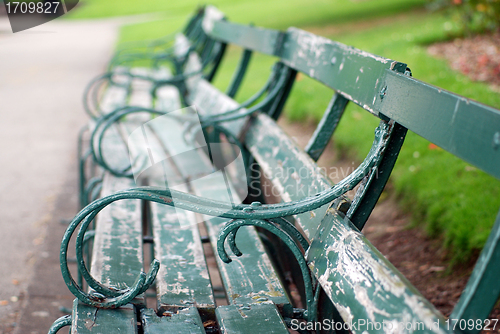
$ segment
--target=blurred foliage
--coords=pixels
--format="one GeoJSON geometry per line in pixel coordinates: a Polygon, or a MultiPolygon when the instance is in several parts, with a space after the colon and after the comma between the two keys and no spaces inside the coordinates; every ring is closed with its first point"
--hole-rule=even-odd
{"type": "Polygon", "coordinates": [[[431,9],[440,9],[444,8],[449,11],[456,21],[460,23],[465,32],[469,34],[474,32],[493,31],[500,27],[500,0],[429,0],[431,9]]]}

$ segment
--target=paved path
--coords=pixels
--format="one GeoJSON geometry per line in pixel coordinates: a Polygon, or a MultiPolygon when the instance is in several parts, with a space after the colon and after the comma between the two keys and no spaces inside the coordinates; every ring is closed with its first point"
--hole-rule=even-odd
{"type": "MultiPolygon", "coordinates": [[[[82,108],[81,97],[84,86],[92,77],[102,72],[114,46],[120,20],[96,21],[68,21],[59,19],[23,32],[12,34],[7,20],[1,16],[0,21],[0,333],[46,333],[48,329],[47,323],[53,322],[60,302],[50,300],[55,293],[65,294],[67,289],[62,281],[58,267],[58,247],[64,228],[58,221],[65,214],[67,219],[76,213],[76,181],[75,164],[77,131],[88,120],[82,108]]],[[[72,300],[64,297],[66,307],[72,300]]]]}

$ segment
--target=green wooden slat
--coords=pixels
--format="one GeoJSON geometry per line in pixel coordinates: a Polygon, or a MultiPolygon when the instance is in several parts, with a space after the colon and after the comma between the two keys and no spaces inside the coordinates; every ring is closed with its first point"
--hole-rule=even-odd
{"type": "MultiPolygon", "coordinates": [[[[238,244],[244,254],[242,257],[236,259],[233,263],[225,264],[216,256],[224,283],[228,292],[228,296],[231,302],[235,303],[248,302],[253,302],[260,298],[265,298],[273,301],[281,306],[288,307],[289,302],[270,261],[257,234],[253,228],[240,229],[237,239],[238,244]]],[[[209,174],[213,172],[211,167],[200,157],[197,164],[200,166],[205,166],[207,176],[197,179],[192,179],[190,185],[199,196],[214,198],[221,200],[228,197],[228,193],[226,185],[220,174],[209,174]]],[[[219,230],[227,221],[227,219],[205,217],[208,231],[213,245],[215,245],[219,230]]],[[[175,147],[176,145],[168,135],[165,139],[170,140],[164,144],[175,147]]],[[[171,133],[164,128],[162,133],[171,133]]],[[[185,166],[178,166],[183,169],[185,166]]],[[[174,162],[177,156],[174,156],[174,162]]]]}
{"type": "MultiPolygon", "coordinates": [[[[500,293],[500,286],[497,281],[500,276],[500,267],[498,263],[500,258],[500,212],[494,226],[484,247],[477,261],[473,271],[465,288],[458,302],[455,306],[449,319],[463,319],[468,322],[472,318],[477,325],[478,318],[481,322],[485,326],[484,319],[488,318],[492,309],[498,300],[500,293]]],[[[472,328],[461,326],[464,333],[478,333],[480,328],[472,328]]]]}
{"type": "MultiPolygon", "coordinates": [[[[92,276],[103,284],[120,289],[124,289],[132,286],[143,268],[143,256],[142,221],[141,204],[139,200],[126,200],[116,202],[105,208],[97,217],[91,269],[92,276]]],[[[98,309],[84,305],[75,301],[73,313],[73,326],[72,333],[137,333],[136,318],[134,307],[129,305],[115,310],[98,309]]],[[[111,127],[105,140],[103,153],[108,163],[114,167],[127,165],[129,161],[127,148],[124,140],[130,128],[135,128],[138,124],[128,124],[127,126],[121,125],[111,127]]],[[[115,192],[136,186],[133,180],[126,178],[117,178],[105,172],[102,187],[101,196],[111,195],[115,192]]],[[[112,86],[106,94],[103,106],[103,112],[109,112],[119,105],[123,105],[126,94],[124,88],[112,86]]]]}
{"type": "MultiPolygon", "coordinates": [[[[199,75],[200,76],[193,76],[186,80],[186,84],[189,92],[187,99],[188,103],[196,109],[200,115],[206,115],[219,114],[237,108],[239,104],[213,86],[199,75]]],[[[185,73],[193,73],[201,68],[201,61],[198,55],[191,53],[187,65],[186,63],[185,73]]],[[[224,123],[227,129],[232,133],[237,136],[239,135],[242,128],[246,122],[247,118],[246,118],[224,123]]],[[[178,45],[175,46],[179,53],[183,50],[188,47],[189,43],[188,39],[179,39],[178,45]]],[[[242,113],[247,109],[241,109],[242,113]]]]}
{"type": "MultiPolygon", "coordinates": [[[[259,114],[252,122],[246,133],[245,142],[249,150],[259,164],[263,173],[272,183],[272,188],[263,188],[264,195],[279,194],[285,202],[302,199],[316,194],[332,186],[332,182],[325,176],[321,170],[307,154],[297,147],[294,141],[267,115],[259,114]]],[[[312,237],[318,228],[319,224],[327,209],[326,205],[311,212],[307,212],[296,216],[296,220],[308,238],[312,237]]]]}
{"type": "Polygon", "coordinates": [[[204,334],[205,332],[203,324],[199,314],[196,308],[192,307],[186,309],[180,310],[176,313],[169,315],[158,317],[153,309],[143,309],[141,312],[141,318],[144,330],[144,334],[163,334],[167,333],[190,334],[204,334]]]}
{"type": "Polygon", "coordinates": [[[228,22],[229,21],[216,21],[210,26],[211,30],[204,30],[209,36],[222,41],[239,46],[246,49],[269,55],[275,55],[275,52],[278,40],[283,37],[283,32],[277,31],[279,30],[266,29],[228,22]]]}
{"type": "Polygon", "coordinates": [[[400,323],[404,326],[412,326],[413,333],[442,333],[449,332],[446,327],[444,318],[404,277],[361,233],[357,231],[350,221],[339,216],[337,212],[329,209],[315,236],[308,251],[308,260],[310,268],[346,323],[357,325],[350,330],[354,333],[370,333],[405,332],[406,328],[394,327],[400,323]],[[387,326],[367,327],[369,322],[376,324],[392,324],[392,332],[387,326]]]}
{"type": "Polygon", "coordinates": [[[281,60],[287,65],[317,80],[334,89],[350,100],[376,115],[379,113],[374,109],[375,98],[380,92],[384,84],[381,80],[387,68],[405,72],[406,65],[362,51],[358,49],[330,40],[296,28],[289,28],[280,54],[281,60]]]}
{"type": "Polygon", "coordinates": [[[239,306],[233,305],[225,306],[221,306],[216,309],[216,316],[222,333],[226,334],[242,334],[246,333],[250,334],[259,333],[289,333],[287,327],[275,305],[271,303],[261,303],[247,306],[239,306]]]}
{"type": "Polygon", "coordinates": [[[206,6],[202,22],[203,29],[206,31],[210,31],[211,30],[211,26],[217,21],[219,21],[223,19],[225,15],[215,7],[210,5],[206,6]]]}
{"type": "Polygon", "coordinates": [[[192,146],[184,140],[184,129],[183,124],[174,119],[164,116],[155,118],[152,122],[148,122],[147,126],[160,140],[168,152],[168,156],[175,160],[175,164],[179,165],[178,169],[181,175],[186,178],[205,174],[212,171],[211,169],[207,170],[208,159],[198,152],[197,149],[202,147],[202,145],[192,146]],[[205,160],[204,164],[201,159],[205,160]]]}
{"type": "MultiPolygon", "coordinates": [[[[189,97],[189,102],[196,107],[200,115],[213,115],[236,109],[239,105],[239,104],[220,91],[205,80],[202,79],[197,82],[196,93],[189,97]]],[[[244,126],[247,123],[248,117],[243,118],[228,122],[220,123],[220,125],[224,126],[227,130],[238,138],[239,137],[244,126]]],[[[246,108],[242,108],[239,112],[245,112],[246,108]]]]}
{"type": "MultiPolygon", "coordinates": [[[[172,310],[192,305],[202,309],[214,309],[215,307],[211,283],[199,232],[194,213],[176,209],[172,207],[155,203],[151,203],[152,222],[155,245],[155,258],[159,260],[161,264],[156,280],[158,304],[159,311],[172,310]]],[[[184,184],[170,188],[186,192],[187,188],[184,184]]],[[[150,179],[150,185],[162,185],[156,183],[150,179]]]]}
{"type": "MultiPolygon", "coordinates": [[[[217,255],[216,258],[230,304],[252,303],[266,301],[273,301],[285,314],[290,314],[291,305],[271,262],[256,231],[253,227],[239,229],[236,239],[236,243],[243,254],[241,257],[232,256],[233,261],[229,264],[223,263],[217,255]]],[[[221,175],[212,174],[201,179],[193,180],[191,184],[198,196],[229,202],[229,192],[221,175]]],[[[216,245],[220,229],[229,221],[223,218],[204,216],[205,222],[212,245],[216,245]]],[[[235,190],[231,190],[231,194],[235,194],[235,190]]]]}
{"type": "MultiPolygon", "coordinates": [[[[120,289],[132,286],[143,267],[142,245],[142,223],[141,206],[139,200],[126,200],[116,202],[107,207],[98,215],[91,272],[95,278],[120,289]]],[[[114,166],[121,165],[126,166],[129,162],[128,151],[125,141],[129,133],[139,125],[130,123],[110,128],[110,135],[105,142],[103,153],[107,161],[114,166]],[[118,154],[119,150],[123,153],[118,154]]],[[[111,195],[115,192],[136,186],[135,182],[131,179],[115,177],[108,173],[104,174],[101,196],[111,195]]],[[[119,100],[113,102],[112,98],[121,99],[123,95],[112,93],[115,95],[108,98],[105,107],[110,109],[113,105],[120,104],[119,100]]],[[[149,99],[143,96],[142,104],[146,105],[149,99]]]]}
{"type": "MultiPolygon", "coordinates": [[[[115,74],[113,77],[113,82],[120,85],[116,85],[112,84],[107,87],[104,95],[100,103],[101,111],[105,114],[110,112],[120,107],[125,105],[127,98],[128,91],[126,87],[130,82],[130,78],[126,76],[122,75],[115,74]]],[[[121,71],[126,69],[122,67],[117,67],[117,72],[121,71]]]]}
{"type": "MultiPolygon", "coordinates": [[[[123,200],[111,204],[101,211],[97,218],[97,222],[91,273],[98,280],[107,285],[120,289],[124,289],[133,286],[135,281],[143,267],[142,244],[142,225],[141,206],[139,200],[123,200]]],[[[134,180],[126,178],[116,178],[107,173],[103,179],[102,196],[110,195],[117,191],[127,189],[135,186],[134,180]]]]}
{"type": "Polygon", "coordinates": [[[458,95],[427,84],[406,76],[398,74],[392,71],[385,71],[385,82],[381,83],[387,87],[383,100],[378,95],[376,108],[383,114],[395,120],[402,125],[446,150],[496,177],[500,179],[500,111],[496,109],[468,99],[458,95]]]}
{"type": "Polygon", "coordinates": [[[71,333],[76,334],[108,334],[113,333],[134,334],[138,333],[136,312],[134,306],[130,304],[123,306],[118,309],[99,309],[83,304],[76,299],[73,301],[73,319],[71,329],[71,333]]]}
{"type": "MultiPolygon", "coordinates": [[[[225,264],[216,256],[221,274],[229,299],[231,303],[251,303],[256,301],[260,298],[273,301],[281,308],[285,308],[287,313],[291,313],[291,305],[259,238],[254,228],[242,228],[238,234],[237,241],[244,255],[229,264],[225,264]]],[[[172,161],[176,163],[181,174],[190,180],[190,186],[197,195],[216,199],[229,201],[227,187],[221,174],[215,173],[209,162],[200,151],[191,150],[190,158],[195,159],[186,165],[182,152],[190,149],[180,136],[171,135],[180,127],[173,122],[167,122],[161,123],[151,122],[151,127],[172,156],[172,161]],[[188,175],[195,168],[196,174],[188,175]],[[197,159],[194,153],[198,154],[197,159]]],[[[211,240],[212,245],[216,245],[216,241],[220,228],[226,223],[227,219],[204,217],[211,240]]],[[[216,98],[213,104],[207,103],[202,112],[208,113],[220,112],[216,90],[209,90],[208,95],[216,98]]],[[[222,103],[235,104],[232,100],[224,99],[222,103]]],[[[200,89],[199,93],[204,94],[200,89]]]]}
{"type": "MultiPolygon", "coordinates": [[[[214,309],[214,302],[208,270],[204,259],[201,241],[194,214],[156,203],[150,203],[151,215],[155,245],[155,256],[161,264],[157,279],[157,289],[158,307],[161,312],[193,305],[205,309],[214,309]]],[[[160,159],[173,153],[167,154],[160,152],[162,145],[152,131],[156,128],[167,141],[175,143],[174,148],[179,149],[183,148],[182,126],[170,122],[175,122],[171,118],[157,117],[145,124],[138,136],[146,135],[145,141],[138,141],[138,147],[134,150],[139,154],[145,155],[149,162],[147,170],[148,184],[152,186],[167,186],[182,191],[188,191],[181,177],[186,171],[196,172],[188,167],[201,165],[197,160],[194,164],[182,159],[182,168],[176,171],[167,160],[160,159]],[[153,159],[159,161],[149,161],[149,153],[153,159]],[[167,181],[163,178],[167,174],[167,181]],[[165,132],[166,127],[171,129],[165,132]]],[[[165,86],[162,93],[155,103],[161,106],[179,105],[178,95],[167,89],[172,87],[165,86]],[[165,102],[164,99],[173,99],[165,102]]],[[[150,95],[141,94],[145,89],[131,95],[131,99],[135,97],[137,105],[143,105],[149,108],[150,95]]],[[[148,121],[150,116],[138,115],[133,115],[134,122],[122,122],[122,126],[131,130],[135,127],[135,120],[139,118],[144,121],[148,121]]]]}

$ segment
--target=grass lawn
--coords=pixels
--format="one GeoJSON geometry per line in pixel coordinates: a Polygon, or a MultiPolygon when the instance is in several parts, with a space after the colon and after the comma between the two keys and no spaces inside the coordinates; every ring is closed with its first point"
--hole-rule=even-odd
{"type": "MultiPolygon", "coordinates": [[[[424,0],[377,0],[361,1],[339,0],[313,0],[308,2],[295,0],[239,1],[216,0],[211,2],[219,7],[233,22],[250,23],[269,28],[285,29],[289,26],[295,26],[382,56],[407,63],[416,78],[495,107],[500,108],[500,95],[482,83],[471,82],[468,78],[451,70],[445,61],[433,58],[426,52],[426,45],[435,41],[444,40],[459,33],[457,26],[441,13],[429,13],[423,9],[424,0]]],[[[450,250],[454,261],[462,259],[484,245],[500,205],[500,183],[495,179],[465,163],[414,134],[409,132],[392,177],[392,182],[404,208],[411,212],[415,224],[424,227],[432,236],[442,236],[444,245],[450,250]]],[[[70,14],[70,18],[89,18],[159,12],[161,16],[160,20],[123,27],[119,43],[160,37],[176,28],[181,27],[198,3],[197,1],[172,2],[155,0],[140,2],[125,0],[85,0],[80,9],[70,14]]],[[[357,106],[350,105],[340,124],[335,139],[336,147],[360,161],[368,151],[373,138],[373,132],[378,120],[357,106]]],[[[293,120],[319,120],[333,92],[305,76],[299,76],[285,110],[287,116],[293,120]]],[[[255,55],[242,89],[236,99],[242,101],[260,88],[265,81],[274,60],[269,57],[255,55]]],[[[237,64],[241,50],[231,47],[215,80],[215,86],[225,89],[237,64]]]]}

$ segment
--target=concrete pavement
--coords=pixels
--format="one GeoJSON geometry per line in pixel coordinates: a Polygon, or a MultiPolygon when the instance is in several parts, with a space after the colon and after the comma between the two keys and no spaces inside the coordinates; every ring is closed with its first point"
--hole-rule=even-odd
{"type": "Polygon", "coordinates": [[[85,84],[93,77],[103,71],[113,49],[119,26],[124,20],[90,21],[70,21],[59,19],[23,32],[12,34],[6,18],[1,16],[0,21],[0,333],[46,333],[51,322],[58,316],[57,307],[63,304],[69,307],[71,299],[62,280],[58,266],[58,245],[65,228],[58,222],[60,218],[72,218],[76,210],[76,143],[78,129],[88,121],[82,107],[82,94],[85,84]],[[52,297],[60,292],[66,302],[59,302],[52,297]]]}

